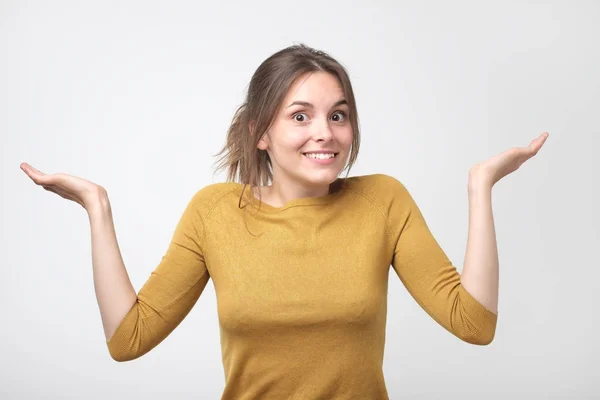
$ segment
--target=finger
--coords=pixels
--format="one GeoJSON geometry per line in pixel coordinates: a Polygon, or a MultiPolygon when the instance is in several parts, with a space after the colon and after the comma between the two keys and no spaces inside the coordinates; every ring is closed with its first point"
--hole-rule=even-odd
{"type": "Polygon", "coordinates": [[[541,143],[545,142],[545,141],[548,137],[549,136],[547,132],[544,132],[535,139],[533,140],[536,142],[541,144],[541,143]]]}
{"type": "Polygon", "coordinates": [[[37,183],[36,181],[42,179],[47,175],[45,174],[26,163],[22,163],[21,165],[21,169],[33,180],[37,183]]]}
{"type": "Polygon", "coordinates": [[[44,175],[45,175],[45,174],[41,172],[41,171],[32,166],[29,166],[31,170],[32,170],[39,174],[44,175]]]}
{"type": "Polygon", "coordinates": [[[53,176],[35,172],[28,174],[30,178],[31,178],[33,182],[39,185],[47,185],[47,186],[55,184],[55,180],[53,176]]]}
{"type": "Polygon", "coordinates": [[[549,135],[546,131],[539,136],[533,140],[532,141],[528,147],[528,148],[535,156],[539,150],[545,142],[549,135]]]}
{"type": "Polygon", "coordinates": [[[22,163],[21,166],[22,169],[26,172],[32,173],[31,172],[43,175],[46,175],[29,164],[27,163],[22,163]]]}
{"type": "Polygon", "coordinates": [[[29,165],[27,165],[24,170],[31,179],[35,183],[39,185],[51,186],[55,186],[65,181],[63,176],[61,180],[61,174],[46,174],[29,165]]]}
{"type": "Polygon", "coordinates": [[[539,135],[536,139],[541,142],[544,142],[549,136],[548,132],[543,132],[543,133],[539,135]]]}
{"type": "Polygon", "coordinates": [[[534,156],[535,152],[531,145],[524,147],[513,148],[507,151],[506,150],[506,155],[507,159],[511,159],[519,165],[523,164],[527,160],[534,156]]]}

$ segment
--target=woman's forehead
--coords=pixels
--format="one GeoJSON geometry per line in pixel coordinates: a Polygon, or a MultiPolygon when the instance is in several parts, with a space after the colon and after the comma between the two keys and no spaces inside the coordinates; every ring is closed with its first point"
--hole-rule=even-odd
{"type": "Polygon", "coordinates": [[[307,105],[301,103],[309,103],[315,107],[329,107],[344,98],[344,91],[337,77],[329,73],[320,71],[305,74],[301,76],[292,84],[285,97],[284,102],[284,108],[289,107],[292,103],[296,102],[302,105],[307,105]]]}

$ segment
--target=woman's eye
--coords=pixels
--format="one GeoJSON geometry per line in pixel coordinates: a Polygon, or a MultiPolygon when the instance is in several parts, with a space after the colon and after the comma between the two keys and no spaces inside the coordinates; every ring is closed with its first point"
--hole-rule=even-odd
{"type": "Polygon", "coordinates": [[[346,117],[346,113],[342,111],[340,111],[333,114],[332,119],[336,122],[340,122],[344,121],[346,117]],[[339,116],[337,119],[335,119],[336,115],[339,116]]]}
{"type": "Polygon", "coordinates": [[[305,122],[307,117],[305,113],[298,113],[294,115],[293,118],[296,122],[305,122]],[[304,117],[299,119],[298,117],[304,117]]]}

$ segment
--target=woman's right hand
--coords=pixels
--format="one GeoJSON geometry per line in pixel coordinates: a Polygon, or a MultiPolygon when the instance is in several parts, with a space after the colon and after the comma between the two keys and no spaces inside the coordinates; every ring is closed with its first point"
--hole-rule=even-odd
{"type": "MultiPolygon", "coordinates": [[[[118,244],[107,194],[103,187],[81,178],[62,173],[50,174],[43,173],[26,163],[22,163],[20,167],[36,184],[64,198],[76,202],[87,210],[90,222],[92,263],[94,286],[99,307],[106,340],[110,339],[127,314],[137,302],[137,294],[129,279],[118,244]]],[[[126,344],[121,347],[122,341],[114,347],[108,347],[114,359],[124,360],[129,355],[126,344]]],[[[131,330],[124,334],[131,338],[140,327],[136,325],[126,327],[131,330]]]]}
{"type": "Polygon", "coordinates": [[[26,163],[22,163],[20,167],[37,185],[42,186],[45,190],[53,192],[64,198],[75,202],[79,204],[88,211],[91,206],[105,195],[106,191],[103,187],[81,178],[62,173],[52,174],[45,174],[26,163]]]}

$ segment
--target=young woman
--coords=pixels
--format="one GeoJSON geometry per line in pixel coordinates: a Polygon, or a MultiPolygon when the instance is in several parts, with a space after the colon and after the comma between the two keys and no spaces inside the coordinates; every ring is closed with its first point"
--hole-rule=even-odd
{"type": "Polygon", "coordinates": [[[137,295],[131,284],[117,244],[108,196],[103,187],[69,174],[45,174],[24,163],[20,167],[37,184],[85,207],[91,224],[94,282],[109,352],[117,362],[141,357],[164,340],[190,311],[211,277],[216,291],[226,385],[222,399],[388,399],[382,368],[384,352],[388,278],[390,264],[419,305],[444,328],[465,342],[482,345],[491,343],[496,329],[498,294],[498,261],[491,205],[491,186],[536,154],[548,136],[544,133],[525,148],[514,148],[472,167],[469,176],[469,237],[461,276],[431,234],[417,205],[403,184],[391,176],[380,174],[347,177],[359,151],[358,116],[352,87],[346,70],[328,54],[300,44],[281,50],[263,62],[252,77],[246,99],[233,118],[221,156],[219,168],[228,168],[228,182],[206,186],[195,194],[184,211],[164,257],[137,295]],[[346,178],[338,177],[346,169],[346,178]]]}

